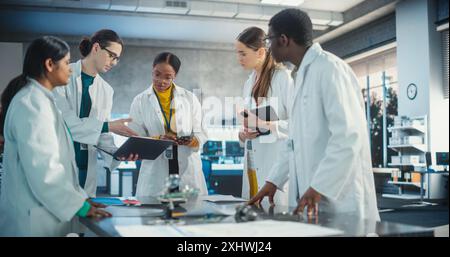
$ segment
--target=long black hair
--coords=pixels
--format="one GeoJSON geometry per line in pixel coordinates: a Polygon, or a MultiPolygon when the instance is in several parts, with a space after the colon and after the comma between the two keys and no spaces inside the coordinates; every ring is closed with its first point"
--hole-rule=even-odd
{"type": "Polygon", "coordinates": [[[22,74],[12,79],[2,93],[1,98],[0,123],[0,134],[3,134],[5,120],[8,108],[13,98],[28,82],[28,78],[38,79],[45,75],[46,71],[45,64],[46,59],[51,59],[54,63],[64,58],[69,52],[69,47],[66,42],[56,37],[50,36],[44,36],[33,41],[27,49],[24,60],[22,74]]]}
{"type": "Polygon", "coordinates": [[[94,44],[97,43],[103,48],[109,46],[111,42],[114,42],[120,44],[123,48],[123,41],[115,31],[107,29],[103,29],[94,33],[91,37],[92,38],[84,37],[82,40],[79,45],[79,49],[82,56],[85,57],[90,53],[94,44]]]}

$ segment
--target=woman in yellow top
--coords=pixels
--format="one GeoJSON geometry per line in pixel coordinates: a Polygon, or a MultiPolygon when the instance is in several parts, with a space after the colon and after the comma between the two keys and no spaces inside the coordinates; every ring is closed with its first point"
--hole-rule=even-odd
{"type": "Polygon", "coordinates": [[[143,92],[135,97],[131,105],[130,114],[132,121],[128,126],[142,136],[154,137],[173,140],[178,144],[172,148],[167,150],[155,160],[143,160],[137,185],[136,196],[159,196],[165,188],[165,181],[169,174],[179,174],[181,179],[180,187],[188,186],[200,189],[200,194],[207,194],[206,184],[202,170],[199,148],[207,139],[201,125],[202,117],[201,106],[197,98],[189,91],[175,84],[174,81],[181,65],[179,58],[170,52],[163,52],[155,57],[153,64],[152,78],[153,82],[151,86],[143,92]]]}

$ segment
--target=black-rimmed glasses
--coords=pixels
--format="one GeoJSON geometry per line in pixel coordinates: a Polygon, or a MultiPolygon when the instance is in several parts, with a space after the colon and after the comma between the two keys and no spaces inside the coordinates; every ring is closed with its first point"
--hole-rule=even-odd
{"type": "Polygon", "coordinates": [[[111,51],[105,47],[101,47],[101,49],[105,50],[105,52],[106,50],[110,58],[114,61],[119,62],[120,60],[120,56],[119,56],[115,53],[111,51]]]}

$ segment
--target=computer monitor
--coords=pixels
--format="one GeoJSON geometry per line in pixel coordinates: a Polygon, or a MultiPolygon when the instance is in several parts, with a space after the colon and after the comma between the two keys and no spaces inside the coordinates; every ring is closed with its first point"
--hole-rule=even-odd
{"type": "Polygon", "coordinates": [[[447,152],[436,152],[436,165],[448,166],[449,164],[449,153],[447,152]]]}
{"type": "Polygon", "coordinates": [[[237,141],[226,141],[225,144],[225,151],[227,157],[239,157],[244,156],[244,148],[240,146],[239,142],[237,141]]]}
{"type": "Polygon", "coordinates": [[[203,153],[201,154],[208,156],[215,156],[222,155],[223,149],[222,145],[222,141],[216,141],[208,140],[203,146],[203,153]]]}

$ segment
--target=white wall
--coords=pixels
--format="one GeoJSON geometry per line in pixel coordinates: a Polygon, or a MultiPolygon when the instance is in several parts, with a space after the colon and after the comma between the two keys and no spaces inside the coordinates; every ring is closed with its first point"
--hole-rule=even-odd
{"type": "Polygon", "coordinates": [[[399,115],[416,116],[427,115],[429,111],[429,85],[430,75],[429,71],[430,63],[430,47],[428,37],[428,32],[427,1],[419,0],[413,0],[409,1],[403,1],[397,4],[396,9],[397,56],[397,62],[399,81],[399,92],[398,107],[399,115]],[[415,100],[409,100],[407,96],[407,86],[411,83],[417,84],[418,92],[415,100]]]}
{"type": "Polygon", "coordinates": [[[429,139],[430,151],[449,151],[449,103],[448,99],[444,99],[443,88],[443,83],[440,32],[436,32],[436,11],[435,1],[413,0],[399,2],[396,8],[397,30],[397,56],[399,83],[399,115],[413,116],[428,115],[429,121],[429,139]],[[411,83],[415,83],[418,88],[418,93],[416,99],[412,100],[408,99],[406,92],[407,86],[411,83]]]}
{"type": "MultiPolygon", "coordinates": [[[[398,107],[399,115],[412,116],[417,116],[428,115],[428,149],[432,154],[433,160],[436,152],[442,151],[449,152],[449,103],[448,99],[444,99],[440,32],[436,32],[436,1],[428,0],[410,0],[399,2],[396,7],[397,55],[397,62],[399,82],[399,90],[398,107]],[[407,98],[407,87],[411,83],[417,84],[418,92],[416,97],[413,101],[407,98]]],[[[432,198],[439,197],[435,195],[431,189],[432,198]]],[[[430,184],[433,185],[433,179],[430,184]]]]}
{"type": "Polygon", "coordinates": [[[22,43],[10,43],[0,42],[0,92],[2,92],[12,78],[21,74],[22,69],[23,57],[23,47],[22,43]]]}

